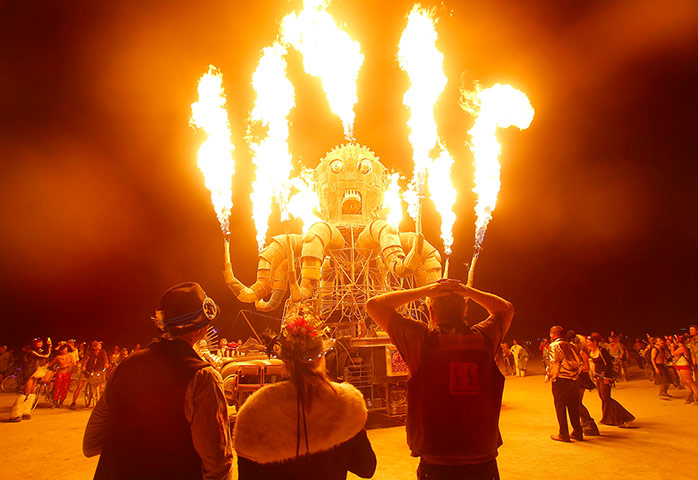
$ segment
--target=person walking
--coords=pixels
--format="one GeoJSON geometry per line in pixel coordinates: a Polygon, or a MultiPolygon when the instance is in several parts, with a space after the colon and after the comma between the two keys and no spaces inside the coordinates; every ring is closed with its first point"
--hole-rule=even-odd
{"type": "Polygon", "coordinates": [[[248,398],[239,411],[234,432],[234,447],[238,455],[238,472],[240,480],[274,479],[303,480],[345,480],[349,470],[362,478],[370,478],[375,472],[376,458],[366,433],[367,408],[362,393],[350,384],[330,382],[325,373],[325,354],[333,343],[323,339],[319,329],[320,319],[310,314],[304,314],[286,321],[281,333],[280,355],[291,379],[263,387],[248,398]]]}
{"type": "Polygon", "coordinates": [[[578,380],[582,369],[581,357],[574,346],[562,338],[563,330],[562,326],[553,326],[550,330],[551,343],[550,348],[549,368],[547,374],[552,384],[552,391],[559,430],[558,434],[550,436],[553,441],[570,442],[570,437],[578,441],[583,441],[583,431],[580,421],[579,384],[578,380]],[[568,414],[573,433],[569,433],[567,418],[568,414]]]}
{"type": "Polygon", "coordinates": [[[512,354],[514,359],[515,369],[515,375],[518,376],[524,377],[526,373],[527,369],[527,364],[529,357],[528,352],[524,346],[519,344],[517,340],[513,340],[513,344],[510,348],[512,354]]]}
{"type": "Polygon", "coordinates": [[[108,380],[106,389],[90,416],[83,438],[83,453],[88,457],[100,455],[94,478],[99,479],[190,479],[227,480],[231,478],[232,452],[227,410],[221,377],[214,367],[200,358],[192,347],[204,338],[209,325],[219,313],[217,305],[205,293],[198,283],[188,282],[173,286],[163,294],[153,320],[163,336],[144,349],[132,354],[118,365],[108,380]]]}
{"type": "Polygon", "coordinates": [[[455,279],[444,279],[422,287],[391,292],[371,298],[366,305],[367,313],[390,337],[408,366],[408,406],[406,423],[408,444],[413,456],[421,457],[417,473],[419,479],[462,478],[490,480],[500,478],[496,460],[498,447],[502,444],[498,423],[501,407],[504,379],[494,360],[496,352],[513,319],[514,309],[511,303],[495,295],[469,287],[455,279]],[[403,305],[425,299],[429,310],[429,324],[401,315],[398,311],[403,305]],[[468,298],[486,309],[490,316],[469,328],[465,320],[468,298]]]}

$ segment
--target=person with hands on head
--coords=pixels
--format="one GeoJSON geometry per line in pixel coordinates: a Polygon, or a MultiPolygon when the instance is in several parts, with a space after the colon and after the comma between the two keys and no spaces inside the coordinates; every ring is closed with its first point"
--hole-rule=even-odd
{"type": "Polygon", "coordinates": [[[413,456],[421,457],[417,473],[419,479],[435,479],[466,478],[489,480],[499,479],[496,457],[498,447],[502,444],[498,423],[501,406],[504,378],[494,362],[495,353],[512,322],[514,311],[512,304],[498,296],[469,287],[455,279],[444,279],[425,286],[383,294],[370,299],[366,305],[367,314],[387,333],[408,365],[409,378],[408,383],[407,441],[413,456]],[[430,319],[429,324],[401,315],[398,311],[403,305],[426,298],[430,319]],[[467,298],[484,307],[490,316],[471,327],[466,323],[467,298]]]}

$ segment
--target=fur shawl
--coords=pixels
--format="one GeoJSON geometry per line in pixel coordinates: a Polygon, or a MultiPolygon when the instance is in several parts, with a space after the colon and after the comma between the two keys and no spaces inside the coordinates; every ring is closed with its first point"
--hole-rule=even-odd
{"type": "MultiPolygon", "coordinates": [[[[296,457],[297,431],[297,392],[294,384],[288,380],[276,384],[264,387],[250,396],[239,412],[234,430],[234,447],[239,455],[261,464],[282,461],[296,457]]],[[[306,452],[303,431],[301,427],[300,455],[328,450],[351,439],[364,428],[367,417],[367,410],[363,396],[354,386],[348,383],[332,383],[335,393],[326,388],[316,393],[313,399],[311,412],[306,412],[309,452],[306,452]]]]}

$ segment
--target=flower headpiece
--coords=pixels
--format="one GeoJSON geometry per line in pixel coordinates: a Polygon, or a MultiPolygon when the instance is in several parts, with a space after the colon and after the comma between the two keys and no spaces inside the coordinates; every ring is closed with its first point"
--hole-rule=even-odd
{"type": "Polygon", "coordinates": [[[280,356],[282,359],[299,361],[304,362],[310,362],[322,356],[329,350],[333,348],[333,340],[326,337],[321,328],[321,319],[306,309],[305,311],[301,310],[298,315],[287,320],[281,330],[281,349],[280,356]]]}

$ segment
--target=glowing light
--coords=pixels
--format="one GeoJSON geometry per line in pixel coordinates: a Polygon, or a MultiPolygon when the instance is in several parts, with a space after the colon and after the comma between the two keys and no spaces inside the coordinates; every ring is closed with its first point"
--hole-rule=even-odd
{"type": "Polygon", "coordinates": [[[281,37],[283,42],[291,45],[302,54],[305,72],[320,79],[331,109],[342,121],[345,136],[349,139],[353,138],[354,107],[358,100],[356,80],[364,58],[358,42],[354,41],[336,25],[332,17],[326,10],[328,0],[304,0],[304,10],[299,14],[291,13],[284,18],[281,25],[281,37]]]}
{"type": "Polygon", "coordinates": [[[524,93],[508,85],[497,84],[490,88],[473,92],[461,91],[461,108],[472,113],[479,113],[472,129],[468,132],[472,138],[470,147],[474,157],[475,173],[473,190],[477,197],[475,209],[476,215],[476,246],[481,246],[489,222],[495,208],[500,185],[500,164],[498,160],[501,148],[496,138],[496,129],[515,126],[522,130],[528,128],[534,116],[534,110],[527,97],[524,93]]]}
{"type": "Polygon", "coordinates": [[[394,172],[389,177],[390,181],[389,186],[384,195],[383,209],[387,211],[386,221],[397,230],[399,230],[399,225],[402,219],[403,214],[402,207],[402,200],[400,194],[400,188],[398,182],[400,178],[399,172],[394,172]]]}
{"type": "Polygon", "coordinates": [[[410,80],[410,86],[403,98],[403,102],[410,110],[410,118],[407,123],[410,130],[409,139],[413,148],[414,174],[405,198],[408,203],[408,213],[417,221],[417,229],[420,229],[421,202],[424,192],[425,181],[429,176],[430,194],[442,219],[441,231],[446,255],[450,253],[453,240],[451,230],[456,217],[452,211],[456,196],[450,177],[450,171],[453,160],[439,139],[434,114],[435,104],[448,82],[443,70],[443,54],[435,47],[438,37],[435,27],[435,21],[430,13],[416,5],[408,16],[408,22],[400,40],[398,54],[399,65],[407,74],[410,80]]]}
{"type": "Polygon", "coordinates": [[[314,183],[312,179],[312,175],[313,171],[309,169],[304,169],[299,176],[291,179],[291,187],[294,192],[288,202],[286,207],[291,215],[302,222],[302,229],[304,233],[308,230],[311,225],[322,220],[315,212],[320,212],[320,207],[319,200],[314,188],[314,183]]]}
{"type": "Polygon", "coordinates": [[[206,186],[211,192],[212,203],[224,234],[229,234],[229,217],[233,205],[232,198],[232,178],[235,172],[235,166],[232,154],[234,148],[230,140],[231,135],[227,113],[225,108],[226,100],[222,84],[222,74],[213,66],[209,66],[208,72],[201,77],[198,87],[199,101],[192,104],[192,113],[191,124],[202,129],[207,133],[208,137],[198,150],[198,165],[204,177],[206,186]]]}
{"type": "Polygon", "coordinates": [[[293,167],[288,144],[289,129],[288,116],[295,103],[294,89],[286,74],[287,65],[285,60],[286,48],[276,43],[265,49],[253,77],[252,85],[257,95],[251,115],[251,124],[247,131],[257,129],[266,131],[257,142],[248,133],[248,140],[256,170],[256,177],[253,183],[251,197],[253,208],[253,216],[257,232],[256,237],[259,251],[265,246],[269,218],[271,213],[272,199],[275,199],[280,208],[282,221],[289,218],[285,205],[290,193],[289,177],[293,167]]]}

